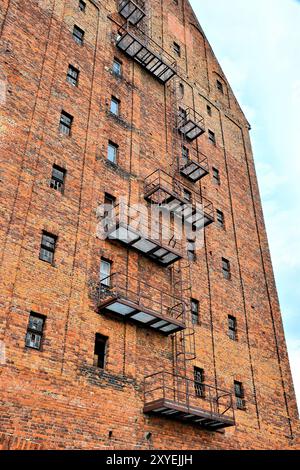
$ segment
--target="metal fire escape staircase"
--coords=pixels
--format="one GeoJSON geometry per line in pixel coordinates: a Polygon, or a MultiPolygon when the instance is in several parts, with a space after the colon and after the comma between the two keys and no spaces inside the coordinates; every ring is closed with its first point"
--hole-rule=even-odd
{"type": "MultiPolygon", "coordinates": [[[[108,298],[105,305],[111,308],[112,302],[115,313],[124,315],[128,313],[131,320],[138,322],[147,322],[150,328],[160,328],[163,334],[172,334],[173,342],[173,368],[172,372],[158,371],[144,378],[144,412],[193,423],[211,430],[235,425],[231,393],[207,384],[198,384],[191,375],[189,364],[196,358],[195,333],[191,309],[192,284],[191,263],[176,253],[178,263],[171,268],[172,278],[172,299],[181,299],[173,304],[168,300],[161,301],[163,294],[150,292],[145,295],[145,288],[133,281],[131,290],[124,292],[114,288],[112,299],[108,298]],[[207,394],[199,396],[196,390],[205,390],[207,394]],[[133,306],[132,298],[136,299],[133,306]],[[126,298],[130,296],[131,302],[126,298]]],[[[173,198],[171,202],[176,205],[178,213],[183,206],[183,214],[186,207],[179,196],[182,188],[175,175],[183,177],[191,183],[195,183],[208,174],[209,170],[207,158],[193,145],[205,131],[204,119],[192,108],[185,106],[176,61],[153,40],[149,21],[147,35],[139,25],[147,17],[145,8],[147,3],[142,0],[118,0],[118,11],[126,22],[119,30],[116,46],[163,84],[170,84],[172,139],[172,161],[170,172],[173,178],[172,191],[168,192],[165,186],[148,186],[148,197],[145,190],[145,197],[152,204],[162,204],[159,200],[161,195],[173,198]],[[183,156],[183,148],[187,152],[183,156]]],[[[156,253],[157,247],[148,247],[152,240],[138,238],[134,233],[128,243],[136,249],[145,250],[145,245],[156,253]]],[[[126,237],[117,236],[124,243],[128,241],[127,233],[132,234],[131,223],[126,221],[126,237]]],[[[209,216],[206,223],[194,224],[194,230],[200,230],[213,221],[213,217],[209,216]]],[[[111,296],[113,282],[102,291],[111,296]]],[[[170,199],[165,210],[172,212],[170,199]]],[[[165,267],[174,262],[173,258],[165,263],[165,267]]],[[[153,256],[153,251],[144,253],[153,256]]],[[[190,216],[183,215],[182,220],[186,219],[190,216]]],[[[175,256],[172,252],[166,256],[175,256]]]]}

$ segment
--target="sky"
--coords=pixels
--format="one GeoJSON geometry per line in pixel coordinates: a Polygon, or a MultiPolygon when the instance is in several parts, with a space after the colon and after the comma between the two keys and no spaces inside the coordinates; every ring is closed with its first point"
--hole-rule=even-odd
{"type": "Polygon", "coordinates": [[[300,103],[300,0],[294,0],[208,0],[189,0],[233,90],[252,128],[251,135],[254,154],[270,247],[283,318],[290,359],[298,401],[300,407],[300,267],[300,166],[299,149],[300,127],[299,115],[300,103]]]}

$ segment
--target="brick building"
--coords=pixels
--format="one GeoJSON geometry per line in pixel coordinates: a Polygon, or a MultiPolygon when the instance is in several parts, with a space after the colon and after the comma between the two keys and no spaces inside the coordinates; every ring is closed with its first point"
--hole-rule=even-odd
{"type": "Polygon", "coordinates": [[[298,414],[253,161],[247,121],[187,0],[30,0],[1,0],[0,20],[1,82],[1,288],[0,292],[1,386],[0,448],[93,449],[267,449],[299,448],[298,414]],[[141,220],[139,210],[152,217],[163,206],[154,234],[145,230],[152,220],[141,220]],[[163,234],[163,225],[171,213],[171,233],[163,234]],[[184,224],[184,237],[176,237],[176,227],[184,224]],[[105,238],[99,234],[99,225],[105,229],[105,238]]]}

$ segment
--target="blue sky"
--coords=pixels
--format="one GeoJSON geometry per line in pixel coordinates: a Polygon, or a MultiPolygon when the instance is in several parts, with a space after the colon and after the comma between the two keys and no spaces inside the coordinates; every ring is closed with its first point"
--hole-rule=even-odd
{"type": "Polygon", "coordinates": [[[299,120],[300,98],[300,2],[296,0],[254,0],[250,2],[238,0],[190,0],[191,4],[252,127],[251,136],[274,269],[279,294],[295,387],[300,405],[300,315],[299,311],[300,299],[300,253],[299,249],[300,231],[300,162],[299,153],[300,124],[299,120]]]}

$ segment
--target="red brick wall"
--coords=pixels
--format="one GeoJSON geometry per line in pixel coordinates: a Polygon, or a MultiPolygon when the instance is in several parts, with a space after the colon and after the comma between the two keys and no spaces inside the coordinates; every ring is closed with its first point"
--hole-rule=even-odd
{"type": "Polygon", "coordinates": [[[179,63],[181,80],[185,87],[185,104],[194,107],[205,116],[207,128],[215,132],[218,145],[212,146],[206,134],[199,139],[200,150],[208,155],[210,165],[220,170],[222,185],[214,186],[211,173],[196,188],[226,214],[226,231],[213,224],[206,229],[205,245],[198,255],[192,271],[192,296],[200,301],[200,323],[196,328],[197,359],[188,366],[191,374],[194,366],[204,367],[207,381],[232,391],[234,379],[243,381],[248,410],[236,412],[237,426],[222,433],[211,433],[193,426],[143,414],[143,380],[146,375],[172,365],[172,338],[98,314],[92,296],[92,286],[97,283],[100,257],[112,258],[115,271],[124,271],[171,290],[171,273],[134,252],[96,237],[96,210],[106,191],[117,197],[129,195],[130,203],[143,202],[143,179],[158,167],[174,173],[176,168],[172,140],[172,82],[164,87],[115,48],[114,38],[118,28],[114,21],[120,21],[114,1],[88,1],[85,15],[77,9],[77,0],[44,1],[1,1],[0,23],[1,79],[7,82],[6,102],[1,107],[2,201],[0,235],[1,256],[0,331],[6,350],[6,363],[0,366],[2,410],[0,420],[2,432],[10,436],[2,447],[19,448],[27,441],[50,449],[77,448],[237,449],[297,448],[298,416],[250,143],[248,124],[214,55],[188,3],[154,0],[147,2],[148,19],[145,23],[156,40],[171,54],[173,40],[181,44],[182,54],[179,63]],[[23,347],[30,310],[47,315],[42,351],[35,351],[23,347]],[[42,229],[58,235],[54,267],[38,260],[42,229]],[[107,364],[104,373],[93,367],[94,337],[97,332],[109,337],[107,364]],[[64,196],[48,187],[53,162],[68,169],[64,196]],[[71,138],[63,137],[57,132],[61,109],[74,116],[71,138]],[[108,139],[119,144],[119,166],[115,169],[105,160],[108,139]],[[112,93],[121,100],[121,122],[107,115],[107,103],[112,93]],[[80,69],[79,88],[71,87],[65,80],[69,62],[80,69]],[[237,317],[239,342],[232,342],[227,335],[227,318],[230,314],[237,317]],[[86,31],[84,47],[77,46],[71,36],[74,23],[86,31]],[[123,79],[116,79],[110,71],[114,55],[123,61],[123,79]],[[220,269],[222,256],[231,260],[232,281],[224,280],[220,269]],[[224,96],[216,90],[216,77],[224,84],[224,96]],[[206,114],[207,103],[212,107],[212,118],[206,114]],[[147,441],[144,434],[152,431],[152,439],[147,441]]]}

